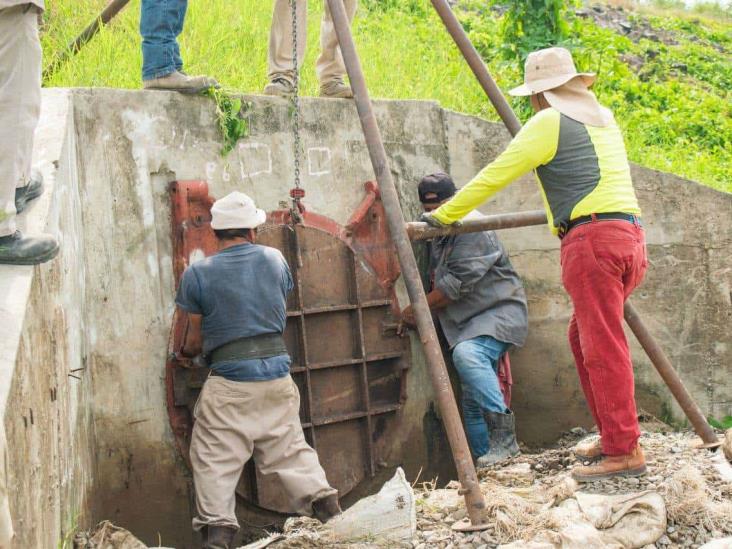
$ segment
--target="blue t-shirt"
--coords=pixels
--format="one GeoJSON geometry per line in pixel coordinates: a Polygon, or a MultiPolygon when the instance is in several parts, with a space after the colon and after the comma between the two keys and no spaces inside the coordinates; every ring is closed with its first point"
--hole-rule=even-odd
{"type": "MultiPolygon", "coordinates": [[[[181,280],[175,303],[189,313],[202,315],[203,353],[208,353],[224,344],[240,338],[272,333],[284,333],[286,321],[286,299],[293,286],[290,270],[280,251],[270,247],[247,243],[227,248],[215,254],[192,264],[186,269],[181,280]]],[[[289,373],[290,357],[286,354],[269,358],[216,362],[210,366],[226,378],[235,381],[263,381],[283,377],[289,373]]]]}

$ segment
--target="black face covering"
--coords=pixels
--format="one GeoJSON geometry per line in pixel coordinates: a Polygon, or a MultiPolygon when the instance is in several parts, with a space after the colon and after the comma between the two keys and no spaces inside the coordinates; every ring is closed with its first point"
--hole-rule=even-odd
{"type": "Polygon", "coordinates": [[[420,202],[424,204],[432,204],[439,203],[452,197],[456,192],[456,187],[450,176],[440,172],[426,176],[419,182],[418,189],[420,202]],[[435,196],[427,198],[430,194],[435,196]]]}

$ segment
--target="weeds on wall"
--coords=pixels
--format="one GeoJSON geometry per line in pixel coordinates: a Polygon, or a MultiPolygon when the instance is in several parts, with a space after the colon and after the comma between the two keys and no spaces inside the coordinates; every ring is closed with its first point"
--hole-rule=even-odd
{"type": "Polygon", "coordinates": [[[252,104],[241,99],[231,95],[224,90],[211,87],[202,94],[212,98],[216,106],[216,111],[217,125],[222,135],[223,145],[221,152],[221,156],[225,156],[229,154],[239,140],[249,135],[249,122],[247,116],[251,110],[252,104]]]}

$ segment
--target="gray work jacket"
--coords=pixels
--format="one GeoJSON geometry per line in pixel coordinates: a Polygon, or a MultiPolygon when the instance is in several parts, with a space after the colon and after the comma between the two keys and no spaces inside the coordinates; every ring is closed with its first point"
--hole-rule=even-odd
{"type": "Polygon", "coordinates": [[[525,292],[520,279],[510,262],[508,255],[493,230],[444,237],[433,240],[431,244],[431,271],[434,277],[432,286],[438,289],[455,302],[437,312],[439,321],[450,348],[463,341],[482,335],[487,335],[504,342],[518,346],[524,345],[528,329],[528,312],[525,292]]]}
{"type": "Polygon", "coordinates": [[[0,9],[3,9],[18,6],[18,5],[31,4],[35,6],[41,10],[44,10],[44,0],[0,0],[0,9]]]}

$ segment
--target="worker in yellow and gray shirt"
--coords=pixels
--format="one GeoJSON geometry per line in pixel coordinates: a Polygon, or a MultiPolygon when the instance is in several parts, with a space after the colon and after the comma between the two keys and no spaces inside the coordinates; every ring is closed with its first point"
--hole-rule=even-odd
{"type": "Polygon", "coordinates": [[[642,279],[647,266],[644,232],[622,136],[611,112],[600,104],[589,88],[595,80],[595,74],[576,72],[570,52],[563,48],[548,48],[529,54],[525,68],[525,84],[511,91],[512,95],[529,96],[535,113],[500,156],[487,166],[449,201],[424,219],[437,226],[455,223],[508,184],[532,170],[536,173],[551,231],[561,238],[562,281],[574,305],[568,336],[585,396],[600,433],[600,439],[579,445],[576,451],[579,457],[600,462],[593,465],[574,468],[573,475],[578,481],[592,481],[618,475],[637,476],[646,472],[644,456],[638,444],[639,432],[634,395],[634,379],[628,344],[623,331],[623,304],[642,279]]]}

